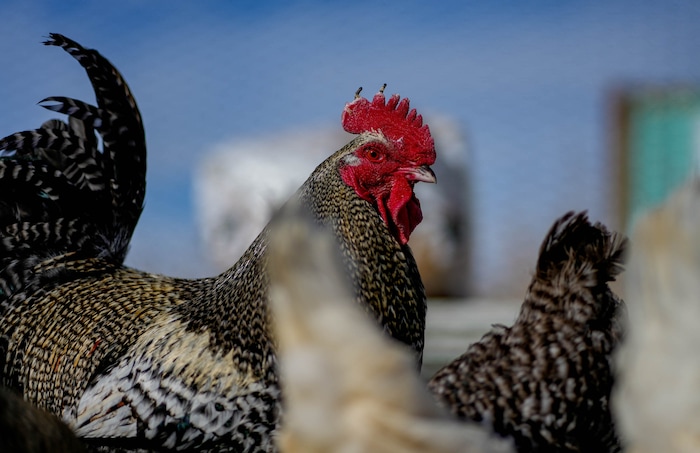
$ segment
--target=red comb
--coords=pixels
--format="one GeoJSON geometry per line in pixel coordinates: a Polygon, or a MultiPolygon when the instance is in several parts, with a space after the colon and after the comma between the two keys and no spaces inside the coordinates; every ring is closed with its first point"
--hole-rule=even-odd
{"type": "Polygon", "coordinates": [[[386,86],[385,84],[374,97],[372,102],[360,96],[361,88],[357,90],[354,100],[346,104],[342,114],[342,124],[345,131],[356,134],[368,131],[380,131],[389,139],[402,142],[412,147],[416,147],[421,153],[434,153],[434,142],[427,125],[423,125],[422,116],[414,109],[409,110],[409,98],[400,99],[399,95],[393,94],[386,103],[383,91],[386,86]]]}

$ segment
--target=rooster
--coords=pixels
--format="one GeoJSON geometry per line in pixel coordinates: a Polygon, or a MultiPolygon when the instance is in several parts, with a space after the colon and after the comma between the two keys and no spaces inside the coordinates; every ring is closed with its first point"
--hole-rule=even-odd
{"type": "MultiPolygon", "coordinates": [[[[15,389],[33,403],[61,417],[88,445],[102,449],[195,449],[199,451],[270,451],[280,419],[280,390],[276,367],[275,342],[268,329],[267,226],[230,269],[213,278],[179,279],[144,272],[123,266],[124,257],[143,204],[146,151],[141,117],[130,91],[119,72],[100,54],[58,34],[51,34],[46,44],[63,48],[84,67],[94,88],[98,106],[62,97],[48,98],[46,107],[69,116],[68,125],[51,122],[38,129],[13,134],[1,140],[0,179],[0,234],[0,365],[2,384],[15,389]],[[103,151],[98,151],[94,131],[102,135],[103,151]]],[[[422,283],[407,241],[423,216],[413,188],[418,181],[436,182],[431,167],[436,157],[430,130],[406,99],[393,94],[387,101],[382,90],[370,101],[360,96],[360,89],[342,111],[343,128],[358,136],[319,165],[291,198],[312,213],[315,221],[331,230],[343,253],[343,263],[353,287],[354,300],[378,321],[384,332],[411,349],[419,367],[422,358],[426,304],[422,283]]]]}
{"type": "Polygon", "coordinates": [[[622,336],[619,316],[625,305],[607,286],[620,271],[627,239],[616,233],[611,233],[600,223],[592,225],[585,214],[569,212],[554,223],[541,246],[536,270],[517,319],[511,327],[497,325],[478,342],[470,346],[464,354],[437,372],[429,381],[429,387],[443,405],[461,419],[489,423],[496,433],[513,439],[519,452],[614,452],[620,449],[609,406],[612,385],[611,354],[622,336]]]}
{"type": "Polygon", "coordinates": [[[281,453],[369,452],[474,453],[505,453],[513,450],[510,442],[498,439],[476,424],[465,426],[439,407],[428,391],[407,350],[388,340],[371,320],[353,304],[348,282],[340,265],[339,252],[328,232],[314,227],[312,220],[298,213],[282,216],[271,232],[269,266],[271,286],[270,300],[274,331],[279,342],[278,351],[280,374],[285,390],[285,417],[278,439],[281,453]]]}

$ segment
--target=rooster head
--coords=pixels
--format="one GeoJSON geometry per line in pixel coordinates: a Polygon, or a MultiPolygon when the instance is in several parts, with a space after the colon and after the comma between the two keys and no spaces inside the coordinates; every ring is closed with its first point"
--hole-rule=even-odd
{"type": "Polygon", "coordinates": [[[370,101],[360,96],[361,87],[356,93],[355,99],[346,105],[342,115],[342,123],[345,130],[361,136],[354,151],[346,156],[340,169],[342,180],[354,189],[360,197],[373,204],[396,239],[402,244],[406,244],[413,230],[423,220],[420,204],[413,190],[415,183],[420,181],[436,183],[435,175],[430,167],[435,161],[436,156],[434,142],[427,125],[423,124],[422,117],[413,109],[409,109],[409,100],[394,94],[386,101],[383,93],[385,85],[370,101]]]}

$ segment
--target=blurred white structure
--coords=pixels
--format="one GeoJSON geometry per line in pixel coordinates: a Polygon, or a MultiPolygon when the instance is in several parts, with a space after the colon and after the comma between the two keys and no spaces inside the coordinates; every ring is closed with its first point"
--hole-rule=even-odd
{"type": "MultiPolygon", "coordinates": [[[[195,201],[201,233],[207,248],[216,266],[223,270],[231,266],[268,222],[274,212],[305,180],[316,166],[355,137],[346,133],[338,126],[290,132],[270,137],[222,144],[204,159],[195,176],[195,201]]],[[[426,120],[435,139],[438,158],[434,168],[439,184],[416,184],[416,192],[423,210],[424,220],[413,233],[410,243],[419,266],[428,295],[457,296],[464,295],[468,286],[468,217],[467,208],[468,192],[466,142],[454,120],[439,116],[429,116],[426,120]]]]}
{"type": "Polygon", "coordinates": [[[618,385],[614,391],[613,407],[623,439],[631,452],[652,452],[687,453],[700,451],[700,297],[700,180],[696,177],[669,198],[662,206],[640,217],[631,236],[631,253],[625,276],[625,297],[628,309],[628,330],[625,342],[616,356],[616,365],[619,376],[618,385]]]}

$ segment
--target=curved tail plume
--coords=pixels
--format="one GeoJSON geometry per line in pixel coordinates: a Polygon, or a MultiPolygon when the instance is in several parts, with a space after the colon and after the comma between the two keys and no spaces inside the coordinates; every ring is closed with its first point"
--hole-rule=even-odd
{"type": "Polygon", "coordinates": [[[100,258],[119,265],[125,258],[130,240],[142,210],[145,191],[146,149],[143,125],[135,100],[120,73],[95,50],[87,49],[59,34],[51,34],[44,44],[61,47],[76,59],[86,71],[95,92],[97,107],[68,97],[49,97],[40,102],[43,107],[68,116],[67,122],[56,119],[47,121],[40,128],[15,133],[0,140],[0,303],[17,292],[36,286],[48,271],[54,279],[57,272],[70,272],[59,265],[67,255],[76,258],[100,258]]]}

